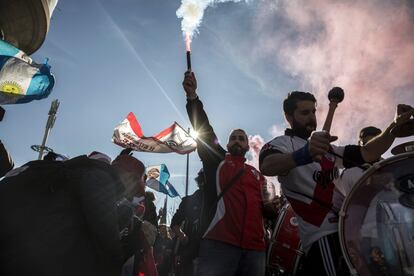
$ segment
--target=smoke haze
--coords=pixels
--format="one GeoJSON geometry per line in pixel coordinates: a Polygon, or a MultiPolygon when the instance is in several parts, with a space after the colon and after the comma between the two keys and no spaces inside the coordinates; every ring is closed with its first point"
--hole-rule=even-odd
{"type": "Polygon", "coordinates": [[[389,1],[367,0],[355,1],[307,0],[275,1],[277,0],[260,2],[253,26],[257,34],[257,42],[253,51],[255,55],[271,59],[294,77],[299,77],[301,83],[298,89],[303,89],[314,93],[318,100],[318,129],[322,128],[328,105],[327,92],[334,86],[341,86],[345,91],[345,98],[336,111],[331,132],[339,136],[341,142],[355,142],[358,130],[365,126],[372,125],[384,128],[392,121],[396,104],[402,102],[414,105],[413,89],[414,81],[411,68],[414,63],[414,23],[408,1],[389,1]],[[275,27],[275,21],[280,25],[275,27]]]}

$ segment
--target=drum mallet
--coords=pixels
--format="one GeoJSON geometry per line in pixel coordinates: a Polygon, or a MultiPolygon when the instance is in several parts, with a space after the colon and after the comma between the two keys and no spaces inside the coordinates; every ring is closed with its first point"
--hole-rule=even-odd
{"type": "MultiPolygon", "coordinates": [[[[334,87],[329,91],[328,96],[328,98],[330,102],[329,104],[329,108],[325,122],[323,128],[323,130],[329,133],[331,128],[332,123],[334,114],[337,107],[339,103],[343,101],[344,97],[344,91],[342,88],[338,87],[334,87]]],[[[331,150],[329,150],[329,153],[344,160],[343,156],[337,154],[331,150]]],[[[353,164],[356,166],[361,168],[365,170],[363,167],[358,165],[359,164],[353,164]]],[[[354,163],[349,161],[348,161],[350,163],[354,163]]]]}
{"type": "MultiPolygon", "coordinates": [[[[339,103],[343,101],[344,97],[344,91],[342,88],[338,87],[334,87],[329,91],[328,96],[328,98],[330,102],[329,104],[329,108],[324,125],[322,130],[327,132],[328,134],[330,131],[334,114],[337,107],[339,103]]],[[[316,160],[321,160],[322,156],[317,156],[316,160]]]]}
{"type": "Polygon", "coordinates": [[[323,126],[323,130],[329,133],[331,128],[332,123],[334,114],[337,107],[339,103],[343,101],[344,97],[344,91],[342,88],[338,87],[334,87],[329,91],[328,96],[328,98],[330,102],[329,104],[329,108],[324,125],[323,126]]]}

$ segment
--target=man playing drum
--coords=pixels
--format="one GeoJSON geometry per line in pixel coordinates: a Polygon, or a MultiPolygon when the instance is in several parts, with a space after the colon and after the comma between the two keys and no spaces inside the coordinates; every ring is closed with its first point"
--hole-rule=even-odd
{"type": "Polygon", "coordinates": [[[337,232],[338,213],[343,197],[335,187],[334,182],[339,176],[339,168],[346,168],[360,165],[378,160],[383,153],[390,147],[395,138],[391,133],[392,129],[407,122],[414,113],[414,109],[409,106],[405,106],[403,114],[397,114],[394,122],[373,140],[363,146],[351,145],[338,147],[330,144],[338,138],[325,131],[316,131],[316,99],[311,93],[294,91],[290,93],[284,101],[283,106],[285,117],[292,128],[286,130],[284,135],[275,138],[262,148],[259,160],[260,169],[263,174],[269,176],[277,176],[284,194],[290,203],[298,218],[301,239],[306,256],[305,271],[311,275],[324,275],[349,274],[348,269],[343,261],[337,232]]]}

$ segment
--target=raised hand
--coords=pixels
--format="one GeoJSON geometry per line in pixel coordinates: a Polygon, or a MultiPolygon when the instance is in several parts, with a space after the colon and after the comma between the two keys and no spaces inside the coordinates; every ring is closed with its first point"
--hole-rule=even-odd
{"type": "Polygon", "coordinates": [[[412,106],[403,104],[398,104],[397,109],[397,111],[394,120],[395,126],[398,126],[403,124],[410,120],[413,115],[414,117],[414,109],[412,106]]]}
{"type": "Polygon", "coordinates": [[[197,86],[197,81],[194,72],[190,71],[186,71],[184,77],[183,83],[182,84],[187,96],[187,98],[192,99],[196,98],[197,96],[196,92],[197,86]]]}
{"type": "Polygon", "coordinates": [[[314,161],[320,161],[321,157],[325,155],[329,151],[330,147],[330,143],[338,139],[338,137],[336,136],[331,136],[328,132],[324,131],[314,131],[309,139],[309,152],[311,156],[314,161]]]}

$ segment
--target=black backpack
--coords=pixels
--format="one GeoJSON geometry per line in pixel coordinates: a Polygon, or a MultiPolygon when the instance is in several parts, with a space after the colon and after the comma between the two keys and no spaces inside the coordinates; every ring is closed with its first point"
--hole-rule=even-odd
{"type": "Polygon", "coordinates": [[[105,218],[105,214],[99,209],[85,203],[85,198],[79,195],[84,194],[98,197],[102,195],[110,195],[112,199],[116,196],[113,190],[121,191],[116,175],[110,166],[100,161],[90,159],[85,156],[80,156],[64,162],[54,161],[33,161],[9,172],[0,184],[0,275],[116,275],[123,261],[121,248],[117,249],[119,237],[116,227],[109,231],[106,227],[98,227],[92,231],[90,226],[99,225],[105,218]],[[104,251],[95,249],[102,246],[102,237],[109,237],[104,251]],[[115,244],[115,251],[106,250],[115,244]],[[96,265],[104,260],[104,265],[96,265]],[[88,185],[96,181],[96,185],[88,185]]]}

